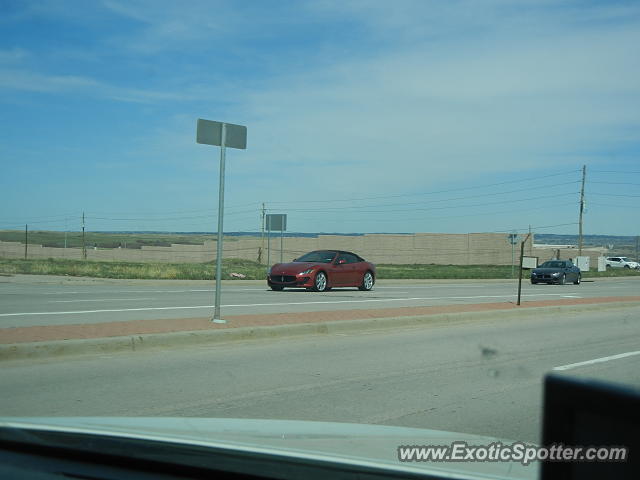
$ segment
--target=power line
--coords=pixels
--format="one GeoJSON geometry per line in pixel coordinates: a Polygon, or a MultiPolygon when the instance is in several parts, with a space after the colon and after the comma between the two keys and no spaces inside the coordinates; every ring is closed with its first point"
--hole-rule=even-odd
{"type": "MultiPolygon", "coordinates": [[[[455,191],[460,191],[497,186],[534,180],[570,174],[579,172],[581,170],[570,170],[558,173],[522,179],[500,182],[489,184],[466,187],[462,187],[442,190],[401,194],[378,196],[354,198],[335,199],[327,200],[297,200],[295,204],[304,203],[319,203],[342,202],[349,202],[365,200],[369,200],[389,198],[400,198],[413,196],[432,195],[442,193],[447,193],[455,191]]],[[[271,201],[270,204],[287,204],[291,202],[275,201],[271,201]]]]}
{"type": "MultiPolygon", "coordinates": [[[[495,202],[489,202],[478,204],[469,204],[449,206],[443,206],[423,208],[402,209],[376,210],[363,210],[361,209],[376,208],[375,206],[360,206],[348,208],[339,208],[340,211],[357,211],[361,214],[378,213],[388,213],[403,212],[412,213],[416,211],[424,211],[448,209],[477,207],[500,204],[506,203],[502,200],[495,202]]],[[[520,199],[509,200],[509,203],[532,201],[541,199],[554,198],[570,195],[576,195],[580,192],[566,192],[561,194],[539,196],[520,199]]],[[[297,209],[286,209],[290,212],[324,212],[330,209],[297,209]]],[[[332,211],[337,209],[331,208],[332,211]]]]}
{"type": "Polygon", "coordinates": [[[533,226],[524,228],[516,229],[495,230],[487,233],[510,233],[514,231],[519,232],[521,231],[526,232],[530,229],[533,230],[537,230],[550,228],[554,228],[564,226],[578,225],[578,222],[571,222],[573,223],[568,223],[552,225],[540,226],[533,226]]]}
{"type": "Polygon", "coordinates": [[[614,197],[630,197],[639,198],[640,196],[640,195],[619,194],[610,194],[600,193],[590,192],[591,195],[607,196],[614,197]]]}
{"type": "Polygon", "coordinates": [[[640,186],[640,183],[622,182],[614,182],[594,181],[588,181],[587,184],[597,184],[618,185],[625,185],[636,186],[640,186]]]}
{"type": "Polygon", "coordinates": [[[620,174],[640,174],[640,171],[625,171],[605,170],[592,170],[593,173],[601,173],[620,174]]]}
{"type": "MultiPolygon", "coordinates": [[[[166,215],[179,215],[193,213],[205,212],[209,212],[217,210],[217,207],[211,208],[192,210],[181,211],[165,212],[95,212],[95,211],[91,213],[102,215],[138,215],[143,216],[166,215]]],[[[233,210],[237,208],[254,205],[257,206],[259,202],[253,202],[249,203],[233,205],[229,205],[229,208],[233,210]]],[[[228,212],[227,208],[225,208],[225,214],[228,212]]]]}
{"type": "MultiPolygon", "coordinates": [[[[575,202],[567,203],[560,204],[554,203],[551,205],[544,205],[531,208],[521,209],[501,210],[479,213],[472,213],[457,215],[434,216],[424,217],[420,217],[420,221],[436,220],[458,218],[476,217],[480,216],[495,215],[511,213],[523,213],[532,211],[549,210],[550,208],[571,207],[575,207],[575,202]]],[[[407,221],[406,217],[384,218],[375,220],[378,223],[385,223],[403,221],[407,221]]],[[[348,219],[348,223],[365,222],[370,222],[371,220],[367,218],[355,218],[353,219],[348,219]]],[[[411,211],[406,213],[412,213],[411,211]]]]}
{"type": "MultiPolygon", "coordinates": [[[[156,218],[117,218],[101,217],[87,216],[88,219],[98,220],[117,221],[142,221],[161,222],[169,220],[173,221],[178,220],[185,220],[205,218],[217,218],[217,213],[212,213],[212,214],[193,216],[166,217],[156,218]]],[[[253,210],[243,210],[245,211],[229,212],[224,213],[231,216],[251,212],[256,212],[253,210]]]]}
{"type": "MultiPolygon", "coordinates": [[[[327,207],[315,209],[294,209],[288,208],[287,211],[303,211],[312,212],[317,211],[319,212],[331,210],[338,210],[343,211],[346,209],[377,208],[381,208],[397,206],[402,206],[402,207],[446,202],[476,198],[486,197],[516,193],[533,190],[537,190],[580,183],[578,181],[573,181],[556,184],[531,187],[503,192],[494,192],[490,193],[466,196],[424,201],[422,202],[382,204],[358,205],[350,207],[327,207]]],[[[487,204],[478,204],[482,206],[487,204]]]]}
{"type": "Polygon", "coordinates": [[[607,204],[593,203],[588,204],[592,207],[595,206],[602,207],[621,208],[630,208],[637,209],[639,205],[617,205],[607,204]]]}

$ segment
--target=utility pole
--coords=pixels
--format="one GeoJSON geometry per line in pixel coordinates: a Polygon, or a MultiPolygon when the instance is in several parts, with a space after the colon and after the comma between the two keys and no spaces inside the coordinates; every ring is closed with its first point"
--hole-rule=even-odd
{"type": "Polygon", "coordinates": [[[583,165],[582,172],[582,177],[580,198],[579,221],[579,231],[578,248],[578,252],[579,256],[582,256],[583,240],[583,224],[584,202],[584,193],[586,173],[586,165],[583,165]]]}
{"type": "Polygon", "coordinates": [[[640,262],[639,252],[640,242],[640,236],[636,236],[635,255],[636,253],[636,262],[640,262]]]}
{"type": "Polygon", "coordinates": [[[29,225],[25,224],[25,248],[24,259],[27,260],[28,256],[28,226],[29,225]]]}
{"type": "Polygon", "coordinates": [[[85,241],[85,214],[83,210],[82,217],[82,255],[84,260],[88,259],[87,258],[86,246],[85,241]]]}

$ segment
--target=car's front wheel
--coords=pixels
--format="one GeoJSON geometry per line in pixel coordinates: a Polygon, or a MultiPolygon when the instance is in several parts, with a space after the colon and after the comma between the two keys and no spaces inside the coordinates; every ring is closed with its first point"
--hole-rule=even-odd
{"type": "Polygon", "coordinates": [[[577,274],[579,275],[577,276],[575,281],[573,282],[575,285],[579,285],[581,282],[581,274],[577,274]]]}
{"type": "Polygon", "coordinates": [[[271,285],[270,288],[274,291],[282,291],[284,287],[283,286],[271,285]]]}
{"type": "Polygon", "coordinates": [[[327,290],[327,278],[325,273],[323,272],[318,272],[316,275],[314,282],[314,290],[318,292],[323,292],[327,290]]]}
{"type": "Polygon", "coordinates": [[[368,271],[364,274],[362,283],[359,287],[359,290],[364,291],[370,291],[373,287],[374,283],[374,279],[373,274],[369,271],[368,271]]]}
{"type": "Polygon", "coordinates": [[[558,284],[561,285],[565,285],[566,281],[566,274],[563,274],[559,279],[558,284]]]}

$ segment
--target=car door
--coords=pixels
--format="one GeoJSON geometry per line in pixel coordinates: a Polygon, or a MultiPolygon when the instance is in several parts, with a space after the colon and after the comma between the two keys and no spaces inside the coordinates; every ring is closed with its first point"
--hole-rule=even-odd
{"type": "Polygon", "coordinates": [[[359,286],[362,281],[362,276],[364,272],[361,272],[362,268],[362,264],[360,260],[356,255],[349,253],[345,253],[345,257],[347,261],[347,268],[348,272],[347,277],[348,284],[352,286],[359,286]]]}
{"type": "Polygon", "coordinates": [[[351,254],[343,252],[338,255],[334,263],[332,271],[333,273],[332,285],[337,286],[355,286],[357,273],[356,269],[357,257],[351,254]]]}
{"type": "Polygon", "coordinates": [[[344,254],[340,253],[334,260],[331,267],[331,277],[330,281],[332,286],[343,286],[348,283],[349,272],[347,268],[347,260],[344,254]]]}
{"type": "Polygon", "coordinates": [[[570,272],[567,276],[567,278],[571,280],[572,282],[576,282],[580,274],[580,270],[578,266],[577,266],[571,262],[568,262],[569,272],[570,272]]]}

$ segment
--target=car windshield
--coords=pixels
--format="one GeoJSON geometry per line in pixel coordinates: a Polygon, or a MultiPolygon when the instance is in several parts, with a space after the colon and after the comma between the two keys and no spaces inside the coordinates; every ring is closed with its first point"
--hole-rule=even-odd
{"type": "Polygon", "coordinates": [[[327,263],[331,263],[336,255],[336,251],[315,251],[307,254],[303,255],[295,260],[297,262],[304,262],[327,263]]]}
{"type": "Polygon", "coordinates": [[[539,267],[542,268],[563,268],[567,265],[563,262],[555,261],[549,261],[544,263],[539,267]]]}
{"type": "MultiPolygon", "coordinates": [[[[162,417],[331,422],[425,429],[424,444],[448,439],[485,444],[489,438],[539,443],[543,380],[550,372],[640,385],[639,356],[617,357],[640,350],[640,269],[637,264],[605,260],[613,251],[635,261],[640,249],[637,213],[640,208],[640,1],[361,0],[0,0],[0,417],[162,417]],[[432,431],[456,432],[438,438],[432,431]],[[612,363],[587,362],[612,357],[612,363]]],[[[325,436],[294,430],[273,438],[328,445],[345,433],[329,425],[325,436]]],[[[396,461],[398,444],[386,452],[396,461]]]]}

